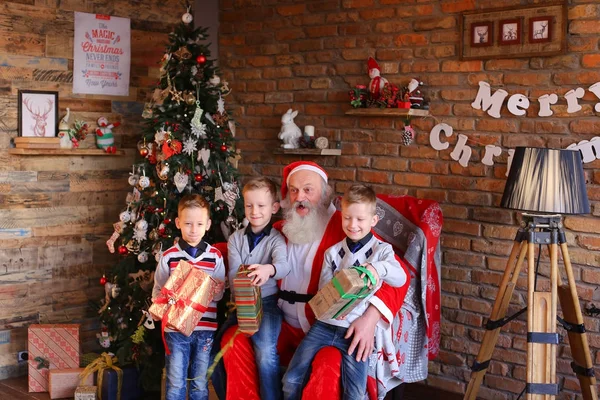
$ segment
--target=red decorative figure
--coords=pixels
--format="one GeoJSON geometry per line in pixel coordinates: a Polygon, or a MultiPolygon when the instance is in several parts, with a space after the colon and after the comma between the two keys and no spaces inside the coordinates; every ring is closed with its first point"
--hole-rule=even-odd
{"type": "Polygon", "coordinates": [[[381,91],[388,82],[387,79],[380,76],[380,68],[376,61],[371,57],[369,57],[368,62],[368,73],[371,80],[369,86],[369,90],[373,99],[376,99],[380,97],[381,91]]]}

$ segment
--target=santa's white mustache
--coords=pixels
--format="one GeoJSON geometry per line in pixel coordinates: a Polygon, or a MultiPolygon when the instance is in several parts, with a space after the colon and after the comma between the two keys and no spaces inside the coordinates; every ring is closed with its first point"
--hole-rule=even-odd
{"type": "Polygon", "coordinates": [[[313,208],[312,204],[308,201],[304,200],[305,201],[298,201],[294,202],[293,207],[292,205],[293,210],[297,210],[299,208],[306,208],[310,210],[314,209],[313,208]]]}

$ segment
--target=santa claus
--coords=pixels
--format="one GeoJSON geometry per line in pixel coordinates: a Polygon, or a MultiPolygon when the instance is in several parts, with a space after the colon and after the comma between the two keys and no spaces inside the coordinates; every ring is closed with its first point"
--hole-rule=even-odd
{"type": "MultiPolygon", "coordinates": [[[[279,304],[284,316],[278,347],[281,363],[287,365],[299,343],[314,321],[314,315],[307,303],[317,291],[325,250],[345,237],[342,229],[341,216],[332,203],[332,193],[325,170],[315,163],[306,161],[292,163],[284,168],[281,192],[283,200],[284,222],[274,226],[283,232],[288,242],[288,258],[292,272],[280,282],[279,304]]],[[[257,374],[252,347],[247,337],[236,334],[236,327],[231,327],[223,336],[220,343],[224,350],[223,361],[227,373],[226,386],[222,370],[218,367],[213,376],[213,383],[220,398],[235,399],[260,399],[257,374]]],[[[363,315],[352,323],[347,332],[347,338],[353,337],[348,353],[354,355],[356,359],[366,361],[373,352],[376,326],[379,324],[386,329],[402,305],[409,282],[401,288],[392,288],[384,284],[370,301],[371,305],[363,315]]],[[[337,399],[341,397],[339,380],[340,352],[333,348],[326,348],[318,354],[313,363],[313,375],[304,390],[304,398],[337,399]]],[[[371,392],[376,389],[374,379],[370,378],[371,392]]]]}
{"type": "Polygon", "coordinates": [[[379,66],[375,59],[369,56],[368,63],[368,73],[371,80],[369,86],[369,90],[373,99],[378,99],[380,96],[382,91],[386,84],[388,84],[388,80],[380,76],[381,71],[379,66]]]}

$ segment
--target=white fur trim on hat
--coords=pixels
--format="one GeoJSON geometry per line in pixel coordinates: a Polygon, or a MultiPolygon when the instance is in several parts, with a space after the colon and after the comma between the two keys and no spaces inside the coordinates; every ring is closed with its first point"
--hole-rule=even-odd
{"type": "Polygon", "coordinates": [[[325,182],[327,184],[328,180],[326,173],[320,168],[310,165],[300,165],[290,171],[287,177],[286,181],[286,185],[289,185],[289,182],[291,175],[299,171],[306,170],[314,172],[321,176],[325,182]]]}

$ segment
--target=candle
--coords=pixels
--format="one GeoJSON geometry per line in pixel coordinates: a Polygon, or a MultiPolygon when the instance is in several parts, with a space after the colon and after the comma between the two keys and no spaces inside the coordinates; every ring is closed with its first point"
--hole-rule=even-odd
{"type": "Polygon", "coordinates": [[[305,127],[305,132],[309,137],[313,137],[314,135],[314,126],[308,125],[306,126],[305,127]]]}

